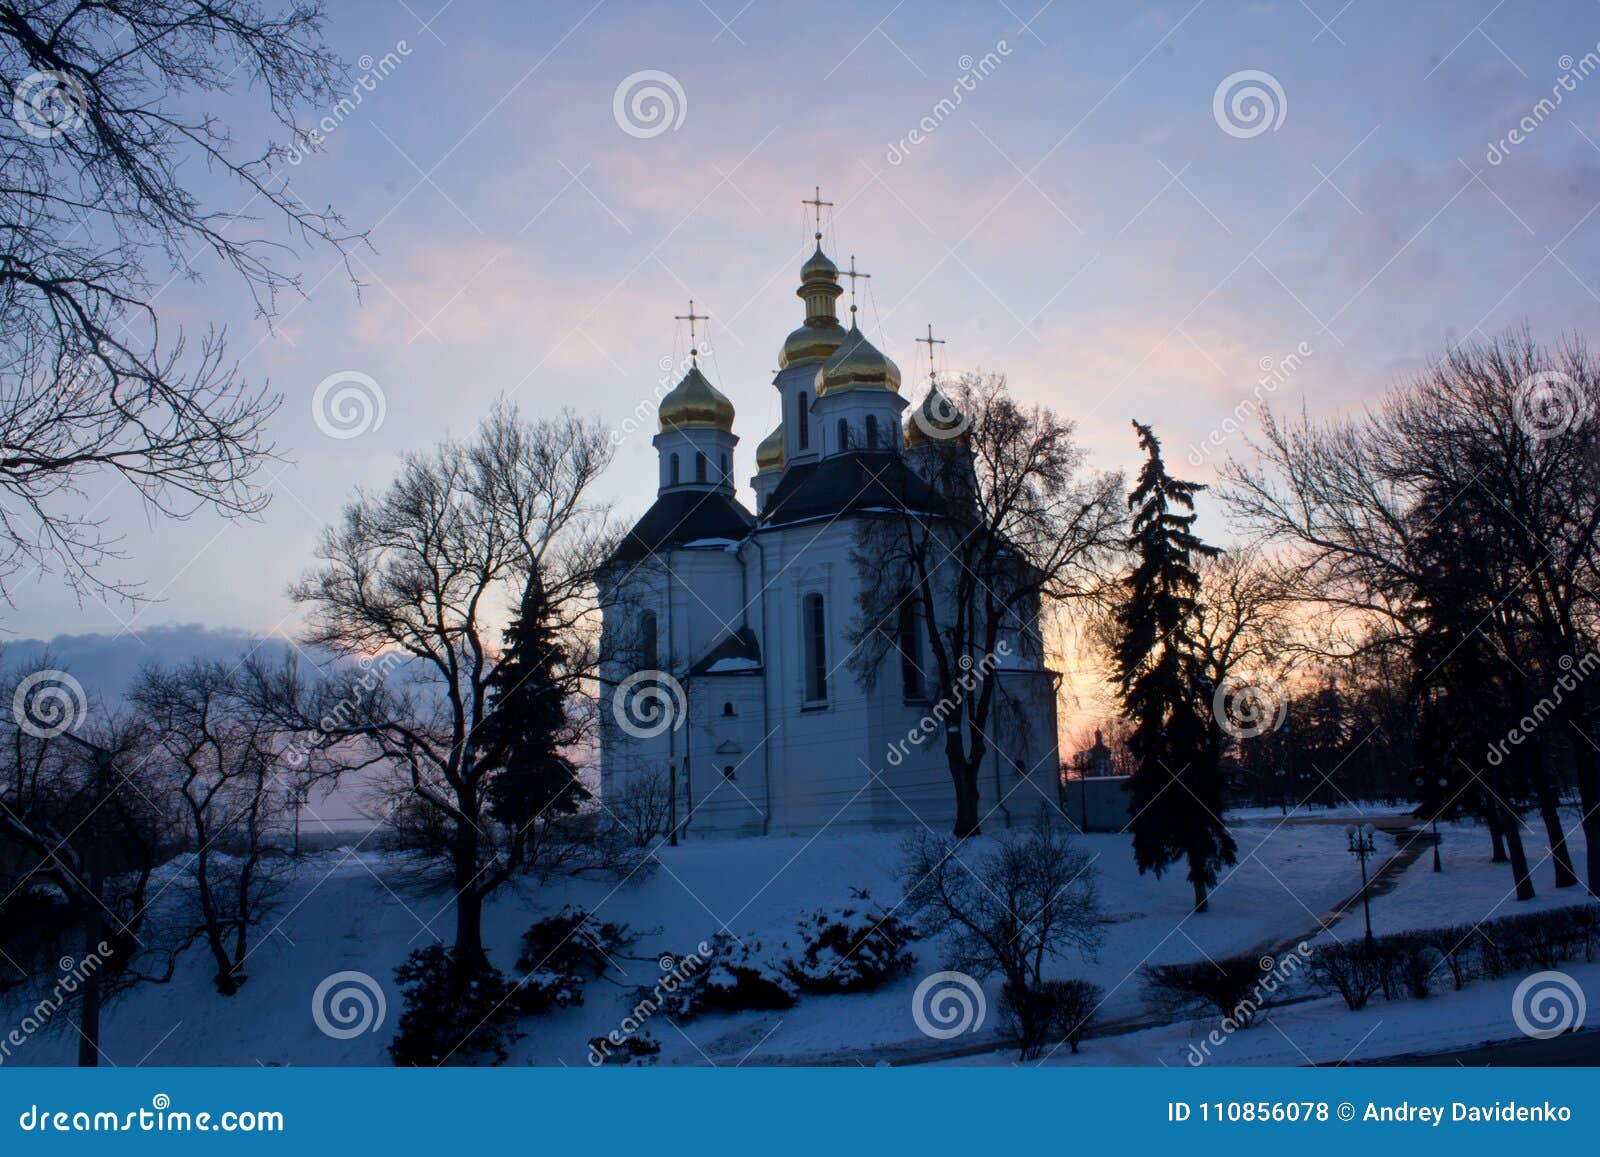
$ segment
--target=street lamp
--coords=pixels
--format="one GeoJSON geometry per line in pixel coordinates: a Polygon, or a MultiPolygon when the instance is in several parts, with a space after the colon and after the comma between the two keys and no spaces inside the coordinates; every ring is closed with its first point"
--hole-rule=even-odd
{"type": "MultiPolygon", "coordinates": [[[[1441,776],[1437,781],[1441,795],[1433,799],[1431,823],[1433,850],[1433,871],[1437,873],[1442,872],[1440,849],[1441,838],[1438,829],[1439,813],[1442,807],[1440,800],[1444,789],[1448,787],[1448,780],[1441,776]]],[[[1425,794],[1426,778],[1420,774],[1415,777],[1414,782],[1419,790],[1419,794],[1425,794]]]]}
{"type": "MultiPolygon", "coordinates": [[[[1440,849],[1441,839],[1438,828],[1439,812],[1440,808],[1435,807],[1432,821],[1433,843],[1433,871],[1437,873],[1442,872],[1442,866],[1440,849]]],[[[1438,781],[1438,785],[1441,791],[1448,786],[1448,780],[1442,777],[1438,781]]]]}
{"type": "Polygon", "coordinates": [[[1376,851],[1374,842],[1375,828],[1371,823],[1367,823],[1358,828],[1353,824],[1347,826],[1348,850],[1357,857],[1360,864],[1362,880],[1361,892],[1363,903],[1366,929],[1365,934],[1366,943],[1370,946],[1373,941],[1368,891],[1367,858],[1376,851]]]}

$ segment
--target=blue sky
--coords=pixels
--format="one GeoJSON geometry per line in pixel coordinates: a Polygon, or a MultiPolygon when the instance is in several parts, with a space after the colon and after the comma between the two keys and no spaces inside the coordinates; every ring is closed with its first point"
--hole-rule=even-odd
{"type": "MultiPolygon", "coordinates": [[[[19,587],[5,624],[13,635],[130,634],[165,623],[293,634],[299,619],[283,591],[354,484],[381,485],[401,452],[468,428],[502,394],[536,415],[570,405],[619,425],[655,393],[663,359],[682,355],[687,298],[711,316],[707,371],[738,408],[738,475],[777,416],[771,374],[782,338],[802,317],[793,292],[810,233],[801,199],[822,186],[830,253],[873,274],[860,305],[868,334],[900,363],[913,398],[927,375],[914,340],[930,321],[943,339],[940,369],[1004,371],[1017,392],[1075,418],[1097,466],[1128,467],[1136,456],[1128,419],[1154,421],[1179,462],[1255,389],[1263,365],[1309,348],[1273,403],[1329,416],[1360,406],[1458,340],[1528,320],[1539,338],[1595,331],[1600,277],[1600,75],[1579,76],[1600,50],[1600,5],[1566,4],[1192,3],[1134,5],[1022,3],[799,5],[762,0],[526,5],[377,0],[334,4],[329,36],[357,72],[393,53],[394,65],[288,177],[308,204],[334,203],[374,246],[355,260],[359,294],[329,251],[301,253],[307,297],[286,300],[270,329],[226,275],[201,260],[157,299],[164,325],[226,324],[245,371],[287,395],[272,430],[287,463],[270,468],[275,501],[260,523],[151,524],[127,491],[91,492],[97,509],[127,534],[118,576],[144,580],[152,604],[76,604],[49,575],[19,587]],[[322,433],[312,413],[317,384],[343,372],[367,375],[383,394],[383,424],[343,440],[322,433]],[[613,111],[619,84],[644,71],[669,74],[670,125],[626,130],[613,111]],[[1225,79],[1249,69],[1271,106],[1272,128],[1218,118],[1214,99],[1225,79]],[[1535,126],[1507,148],[1507,134],[1528,116],[1535,126]]],[[[628,517],[654,497],[649,429],[625,437],[604,489],[628,517]]],[[[244,142],[265,126],[228,103],[244,142]]],[[[1190,472],[1205,480],[1238,438],[1190,472]]],[[[221,185],[210,193],[225,208],[244,199],[221,185]]]]}

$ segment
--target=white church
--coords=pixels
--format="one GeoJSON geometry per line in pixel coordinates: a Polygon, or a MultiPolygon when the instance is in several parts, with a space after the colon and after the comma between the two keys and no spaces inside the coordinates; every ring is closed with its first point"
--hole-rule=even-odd
{"type": "MultiPolygon", "coordinates": [[[[784,340],[774,384],[781,398],[782,420],[757,446],[753,512],[738,499],[733,472],[735,408],[695,364],[658,407],[659,486],[655,502],[627,534],[605,568],[601,586],[601,798],[609,806],[647,800],[668,814],[680,837],[777,834],[925,825],[949,832],[956,802],[941,737],[926,721],[947,717],[929,698],[923,637],[904,629],[874,678],[862,680],[852,663],[858,591],[878,579],[855,558],[861,520],[886,517],[928,491],[918,474],[919,456],[933,450],[923,422],[905,422],[900,369],[855,327],[843,328],[835,310],[842,291],[840,269],[822,251],[819,231],[816,250],[799,272],[804,321],[784,340]]],[[[978,781],[985,829],[1028,824],[1058,803],[1056,675],[1044,665],[1035,606],[1002,657],[990,656],[999,693],[986,732],[990,747],[978,781]]]]}

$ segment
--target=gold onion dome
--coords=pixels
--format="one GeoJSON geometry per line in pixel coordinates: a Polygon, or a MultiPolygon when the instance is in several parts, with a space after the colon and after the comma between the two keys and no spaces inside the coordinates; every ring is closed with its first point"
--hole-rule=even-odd
{"type": "Polygon", "coordinates": [[[805,324],[793,331],[786,339],[780,354],[779,368],[784,368],[809,361],[820,361],[832,355],[844,342],[849,334],[836,320],[830,318],[820,325],[805,324]]]}
{"type": "Polygon", "coordinates": [[[904,439],[906,448],[921,447],[945,440],[962,432],[964,418],[961,413],[938,388],[934,383],[922,402],[912,409],[910,417],[905,426],[904,439]],[[943,435],[936,439],[935,434],[943,435]]]}
{"type": "Polygon", "coordinates": [[[780,355],[779,368],[826,359],[842,345],[848,335],[835,317],[833,303],[842,292],[838,267],[821,251],[819,235],[817,248],[801,269],[801,284],[796,293],[807,305],[806,322],[786,338],[780,355]]]}
{"type": "Polygon", "coordinates": [[[819,239],[814,253],[802,267],[801,273],[802,283],[826,278],[837,283],[840,274],[837,265],[828,258],[821,249],[819,239]]]}
{"type": "Polygon", "coordinates": [[[818,397],[854,389],[878,389],[898,391],[901,383],[901,374],[897,365],[868,341],[854,323],[841,347],[818,369],[815,380],[815,390],[818,397]]]}
{"type": "Polygon", "coordinates": [[[658,409],[658,426],[661,433],[672,429],[695,428],[713,428],[728,432],[732,431],[735,414],[731,401],[710,383],[695,363],[684,377],[662,400],[658,409]]]}
{"type": "Polygon", "coordinates": [[[758,444],[755,455],[758,474],[782,469],[784,461],[784,430],[781,423],[758,444]]]}

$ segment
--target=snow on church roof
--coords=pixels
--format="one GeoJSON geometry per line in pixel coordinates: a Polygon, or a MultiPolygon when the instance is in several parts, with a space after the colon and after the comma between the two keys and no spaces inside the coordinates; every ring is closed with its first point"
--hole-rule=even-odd
{"type": "Polygon", "coordinates": [[[747,627],[742,627],[718,642],[691,670],[690,675],[736,674],[761,671],[762,667],[760,648],[753,631],[747,627]]]}

